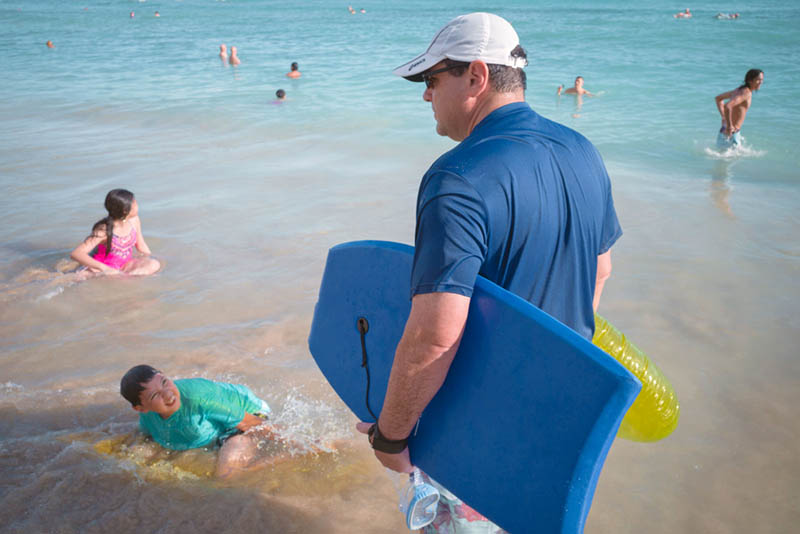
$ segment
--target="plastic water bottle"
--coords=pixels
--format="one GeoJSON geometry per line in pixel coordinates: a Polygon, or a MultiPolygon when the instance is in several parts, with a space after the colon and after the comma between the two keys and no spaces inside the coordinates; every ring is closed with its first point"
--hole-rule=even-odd
{"type": "Polygon", "coordinates": [[[419,469],[415,467],[413,472],[409,476],[408,482],[403,492],[398,492],[400,496],[399,505],[400,512],[405,515],[407,527],[411,530],[416,530],[424,527],[433,522],[436,516],[437,507],[440,496],[439,491],[430,484],[425,482],[419,469]]]}

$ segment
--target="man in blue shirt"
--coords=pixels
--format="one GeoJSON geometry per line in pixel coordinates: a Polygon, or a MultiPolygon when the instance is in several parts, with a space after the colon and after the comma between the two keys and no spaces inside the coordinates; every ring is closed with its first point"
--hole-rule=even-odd
{"type": "MultiPolygon", "coordinates": [[[[418,418],[443,383],[463,333],[475,279],[480,274],[524,298],[591,340],[594,328],[593,312],[611,268],[610,248],[622,233],[614,209],[609,178],[597,149],[579,133],[536,114],[524,100],[526,55],[512,26],[502,18],[487,13],[474,13],[455,18],[439,31],[425,52],[395,70],[395,74],[427,85],[422,99],[432,104],[437,133],[461,143],[439,158],[423,177],[417,200],[416,247],[412,275],[412,309],[396,353],[383,408],[377,424],[358,423],[359,431],[368,432],[377,457],[386,467],[406,473],[412,469],[405,443],[418,418]]],[[[439,515],[447,515],[443,505],[460,517],[433,521],[432,530],[495,532],[496,527],[445,494],[439,515]]]]}

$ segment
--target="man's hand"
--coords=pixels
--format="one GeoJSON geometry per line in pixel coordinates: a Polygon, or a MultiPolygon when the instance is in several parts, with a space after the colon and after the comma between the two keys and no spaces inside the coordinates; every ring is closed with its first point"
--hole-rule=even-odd
{"type": "MultiPolygon", "coordinates": [[[[407,447],[402,452],[395,454],[390,454],[375,450],[373,451],[377,459],[386,467],[395,471],[403,473],[411,473],[414,469],[410,462],[409,451],[407,447]]],[[[372,423],[360,422],[356,424],[356,429],[363,434],[368,434],[370,428],[372,423]]]]}

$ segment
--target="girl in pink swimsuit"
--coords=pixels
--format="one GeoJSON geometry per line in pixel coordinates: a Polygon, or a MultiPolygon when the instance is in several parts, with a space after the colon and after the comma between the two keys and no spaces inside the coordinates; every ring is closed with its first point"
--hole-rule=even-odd
{"type": "Polygon", "coordinates": [[[71,257],[94,273],[114,274],[123,273],[134,275],[146,275],[155,273],[160,267],[160,263],[150,256],[151,252],[144,239],[138,214],[138,205],[132,192],[122,189],[115,189],[106,194],[105,205],[108,215],[93,225],[91,234],[71,253],[71,257]],[[134,246],[143,256],[134,257],[133,250],[134,246]],[[90,253],[96,248],[95,255],[90,253]]]}

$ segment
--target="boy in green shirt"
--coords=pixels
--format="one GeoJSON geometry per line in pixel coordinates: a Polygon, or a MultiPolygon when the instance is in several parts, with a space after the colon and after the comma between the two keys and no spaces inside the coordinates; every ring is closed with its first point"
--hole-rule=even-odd
{"type": "Polygon", "coordinates": [[[201,378],[180,379],[173,381],[149,365],[137,365],[129,370],[121,380],[121,393],[139,414],[140,429],[164,447],[175,450],[184,450],[217,444],[221,445],[215,475],[224,478],[247,467],[254,459],[256,448],[255,443],[243,433],[250,429],[263,425],[261,434],[275,439],[274,429],[265,422],[270,409],[266,402],[256,397],[250,389],[242,385],[216,382],[201,378]]]}

